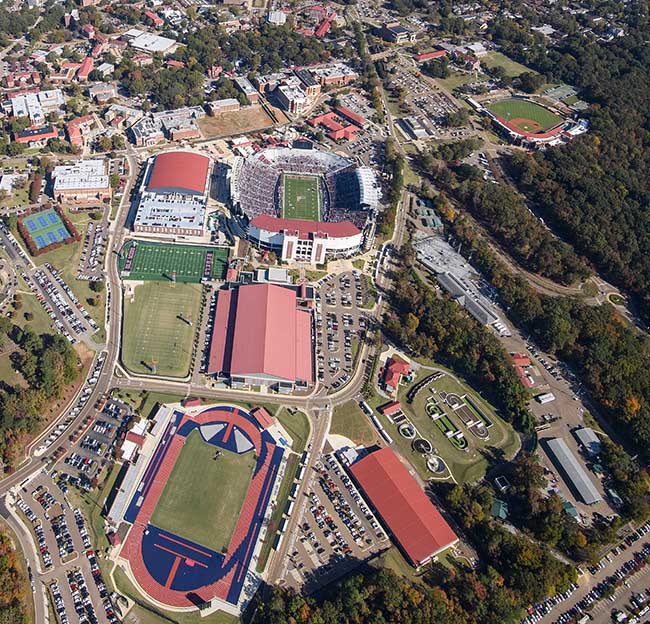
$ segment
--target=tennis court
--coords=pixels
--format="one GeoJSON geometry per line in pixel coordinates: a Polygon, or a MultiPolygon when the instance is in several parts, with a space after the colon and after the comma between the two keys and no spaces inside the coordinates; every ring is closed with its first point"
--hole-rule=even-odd
{"type": "Polygon", "coordinates": [[[66,240],[72,236],[56,211],[52,208],[40,212],[23,217],[22,222],[38,249],[41,249],[55,243],[62,242],[66,240]]]}
{"type": "Polygon", "coordinates": [[[174,281],[182,283],[199,283],[203,281],[220,280],[225,277],[229,252],[228,248],[190,245],[183,245],[147,242],[130,240],[125,243],[120,252],[118,260],[118,268],[123,279],[143,281],[174,281]]]}
{"type": "Polygon", "coordinates": [[[321,220],[322,206],[322,196],[319,176],[307,175],[284,174],[282,177],[282,217],[286,218],[310,220],[317,221],[321,220]]]}

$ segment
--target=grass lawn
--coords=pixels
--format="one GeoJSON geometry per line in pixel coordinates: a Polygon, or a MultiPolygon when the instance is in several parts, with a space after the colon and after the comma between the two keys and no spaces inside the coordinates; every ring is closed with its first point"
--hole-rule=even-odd
{"type": "Polygon", "coordinates": [[[456,72],[452,71],[451,75],[444,79],[435,79],[439,84],[448,91],[452,91],[456,88],[472,82],[479,82],[487,80],[487,78],[483,76],[476,77],[475,75],[456,72]]]}
{"type": "Polygon", "coordinates": [[[283,194],[282,215],[285,218],[310,220],[317,221],[321,219],[322,206],[322,196],[320,186],[320,178],[317,176],[305,175],[283,174],[282,179],[282,192],[283,194]]]}
{"type": "Polygon", "coordinates": [[[222,279],[225,275],[229,252],[228,248],[211,247],[191,245],[179,245],[137,241],[127,241],[122,248],[118,260],[118,267],[124,279],[141,280],[172,281],[172,274],[176,270],[176,281],[186,283],[200,283],[203,278],[212,279],[222,279]]]}
{"type": "Polygon", "coordinates": [[[354,400],[338,406],[334,408],[330,429],[330,433],[346,436],[358,445],[367,446],[371,445],[376,439],[375,431],[365,415],[354,400]]]}
{"type": "Polygon", "coordinates": [[[198,320],[201,302],[202,287],[197,284],[146,282],[135,288],[134,300],[125,296],[122,332],[122,361],[129,370],[135,373],[182,377],[187,374],[190,366],[195,327],[188,322],[198,320]],[[156,362],[155,371],[152,362],[156,362]]]}
{"type": "Polygon", "coordinates": [[[532,101],[519,99],[507,99],[489,104],[487,107],[491,112],[502,119],[512,122],[520,129],[526,131],[544,131],[557,125],[563,120],[556,114],[532,101]]]}
{"type": "MultiPolygon", "coordinates": [[[[310,424],[306,416],[303,412],[296,410],[293,414],[283,407],[275,416],[278,420],[291,436],[293,439],[292,451],[300,454],[305,449],[310,432],[310,424]]],[[[268,406],[263,406],[272,414],[274,412],[269,410],[268,406]]]]}
{"type": "Polygon", "coordinates": [[[252,452],[241,455],[224,450],[218,459],[214,459],[216,448],[204,442],[199,431],[193,430],[186,440],[151,519],[153,525],[205,546],[219,552],[225,552],[239,516],[255,465],[255,458],[252,452]]]}
{"type": "Polygon", "coordinates": [[[481,59],[481,63],[486,67],[491,68],[499,66],[503,67],[509,77],[515,77],[525,72],[538,73],[533,70],[511,59],[500,52],[492,51],[481,59]]]}
{"type": "MultiPolygon", "coordinates": [[[[506,457],[510,458],[518,448],[518,438],[512,427],[499,418],[491,407],[467,386],[446,375],[420,391],[411,405],[406,402],[406,394],[409,386],[400,386],[399,397],[406,415],[417,428],[422,436],[429,440],[447,465],[458,482],[474,482],[483,476],[489,462],[483,453],[493,447],[501,450],[506,457]],[[454,411],[441,400],[439,393],[440,392],[455,393],[461,396],[470,395],[475,403],[493,423],[489,430],[489,440],[481,440],[465,427],[460,418],[454,415],[454,411]],[[468,444],[466,450],[462,450],[453,445],[451,441],[446,438],[441,430],[426,413],[426,403],[429,396],[435,397],[440,408],[457,428],[461,430],[468,444]],[[437,390],[436,394],[430,393],[431,386],[437,390]]],[[[410,446],[409,441],[404,439],[397,431],[395,425],[389,425],[388,431],[396,442],[410,446]]],[[[425,461],[414,462],[422,477],[433,476],[426,468],[425,461]],[[421,472],[422,465],[425,472],[421,472]]],[[[423,369],[416,376],[415,383],[431,373],[423,369]]],[[[417,453],[411,452],[407,456],[410,460],[421,459],[417,453]]]]}
{"type": "MultiPolygon", "coordinates": [[[[17,350],[13,344],[11,348],[7,345],[7,350],[0,355],[0,380],[13,386],[27,387],[27,383],[23,376],[19,372],[14,369],[10,358],[12,353],[17,350]]],[[[8,338],[5,340],[11,344],[8,338]]]]}
{"type": "MultiPolygon", "coordinates": [[[[125,624],[237,624],[240,619],[221,611],[208,616],[202,617],[198,610],[187,612],[175,612],[167,611],[145,603],[139,593],[124,572],[117,566],[114,571],[115,587],[119,592],[135,601],[136,605],[123,620],[125,624]],[[131,620],[131,613],[135,614],[131,620]]],[[[110,582],[108,575],[104,574],[105,579],[110,582]]]]}

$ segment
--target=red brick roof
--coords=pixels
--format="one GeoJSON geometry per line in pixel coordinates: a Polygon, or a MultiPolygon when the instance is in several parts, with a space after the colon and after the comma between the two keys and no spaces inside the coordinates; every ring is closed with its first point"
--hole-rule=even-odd
{"type": "Polygon", "coordinates": [[[350,469],[353,475],[366,494],[410,561],[416,566],[425,562],[432,556],[456,542],[458,538],[391,448],[386,447],[372,453],[353,464],[350,469]]]}
{"type": "Polygon", "coordinates": [[[447,50],[438,50],[434,51],[417,55],[415,58],[416,61],[421,62],[429,60],[443,57],[447,55],[447,50]]]}
{"type": "Polygon", "coordinates": [[[384,374],[384,384],[392,388],[396,388],[398,387],[401,376],[407,376],[410,371],[410,365],[405,361],[391,357],[386,364],[384,374]]]}
{"type": "Polygon", "coordinates": [[[134,443],[141,448],[144,445],[145,439],[144,435],[137,434],[129,430],[126,435],[126,440],[134,443]]]}
{"type": "Polygon", "coordinates": [[[274,424],[274,419],[264,407],[256,407],[251,410],[251,414],[260,426],[262,429],[266,429],[274,424]]]}
{"type": "Polygon", "coordinates": [[[294,219],[285,219],[276,217],[269,215],[260,215],[251,220],[251,225],[263,230],[270,232],[276,232],[297,233],[300,239],[305,240],[321,235],[334,238],[351,237],[360,234],[360,230],[350,221],[332,222],[324,222],[294,219]]]}
{"type": "Polygon", "coordinates": [[[204,194],[210,159],[202,155],[189,152],[174,151],[160,154],[156,157],[147,185],[147,190],[154,192],[190,191],[199,194],[204,194]]]}
{"type": "Polygon", "coordinates": [[[362,127],[368,122],[365,118],[355,113],[348,108],[343,106],[337,106],[333,109],[337,112],[336,113],[347,119],[351,122],[361,127],[362,127]]]}
{"type": "Polygon", "coordinates": [[[382,413],[386,415],[391,415],[401,411],[401,403],[397,401],[392,401],[384,405],[379,408],[382,413]]]}

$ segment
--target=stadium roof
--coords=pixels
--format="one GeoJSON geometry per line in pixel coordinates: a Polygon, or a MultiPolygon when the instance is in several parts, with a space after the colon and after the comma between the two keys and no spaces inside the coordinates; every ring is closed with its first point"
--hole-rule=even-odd
{"type": "Polygon", "coordinates": [[[548,447],[554,457],[557,461],[568,480],[586,504],[595,504],[603,499],[589,478],[585,471],[569,448],[564,440],[560,438],[553,438],[548,441],[548,447]]]}
{"type": "Polygon", "coordinates": [[[401,547],[413,564],[417,566],[425,562],[437,553],[455,543],[459,539],[393,451],[387,447],[371,453],[353,464],[350,470],[401,547]]]}
{"type": "Polygon", "coordinates": [[[301,240],[305,240],[316,236],[320,236],[336,238],[351,237],[360,234],[360,230],[350,221],[331,222],[327,222],[293,219],[285,219],[263,214],[256,217],[251,221],[251,225],[265,231],[272,232],[284,232],[289,234],[295,232],[301,240]]]}
{"type": "Polygon", "coordinates": [[[171,193],[176,192],[203,195],[206,190],[210,159],[206,156],[190,152],[174,151],[160,154],[156,157],[148,179],[146,187],[148,191],[159,193],[171,193]]]}
{"type": "Polygon", "coordinates": [[[270,380],[303,381],[309,382],[313,381],[311,323],[310,312],[298,309],[295,290],[269,284],[240,285],[236,290],[219,290],[215,314],[214,329],[211,343],[208,370],[208,374],[219,373],[235,376],[266,378],[270,380]]]}

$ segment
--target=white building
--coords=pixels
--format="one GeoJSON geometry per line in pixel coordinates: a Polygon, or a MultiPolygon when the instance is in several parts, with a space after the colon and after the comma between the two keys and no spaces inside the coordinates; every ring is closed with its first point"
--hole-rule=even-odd
{"type": "Polygon", "coordinates": [[[14,96],[10,100],[13,117],[29,117],[32,125],[37,126],[45,124],[47,114],[54,112],[61,112],[63,106],[65,102],[65,97],[60,89],[48,90],[14,96]]]}
{"type": "Polygon", "coordinates": [[[144,31],[135,28],[125,32],[121,38],[128,42],[131,47],[142,52],[168,54],[172,53],[177,48],[177,43],[175,40],[144,31]]]}
{"type": "Polygon", "coordinates": [[[358,253],[363,243],[363,234],[351,221],[331,222],[322,222],[292,219],[284,219],[268,215],[259,215],[249,223],[248,234],[251,240],[261,248],[276,252],[283,261],[298,261],[316,264],[324,263],[328,258],[347,257],[358,253]]]}
{"type": "Polygon", "coordinates": [[[283,107],[292,114],[299,115],[308,107],[309,99],[300,87],[287,84],[278,86],[277,91],[278,98],[283,107]]]}
{"type": "Polygon", "coordinates": [[[92,159],[90,160],[81,160],[71,165],[64,165],[56,166],[52,172],[51,176],[54,182],[53,189],[54,198],[63,203],[86,204],[91,203],[95,204],[110,199],[112,193],[109,178],[107,174],[105,161],[101,159],[92,159]]]}

